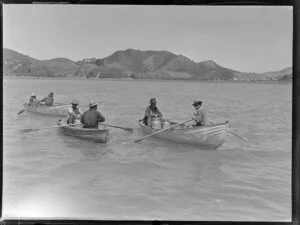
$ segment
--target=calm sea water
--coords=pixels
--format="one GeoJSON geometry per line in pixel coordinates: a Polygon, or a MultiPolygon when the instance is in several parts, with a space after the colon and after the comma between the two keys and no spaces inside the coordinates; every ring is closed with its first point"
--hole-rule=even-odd
{"type": "Polygon", "coordinates": [[[65,217],[79,219],[92,219],[185,220],[256,220],[268,221],[272,220],[291,221],[291,148],[292,84],[218,83],[170,81],[47,80],[4,79],[3,137],[4,143],[4,169],[3,210],[4,217],[65,217]],[[216,122],[230,121],[230,130],[249,139],[248,143],[229,134],[225,143],[217,150],[206,150],[192,146],[180,145],[154,138],[150,138],[136,144],[131,141],[143,135],[136,121],[142,117],[151,97],[156,97],[160,108],[165,117],[179,122],[189,119],[193,110],[192,103],[194,99],[202,99],[209,119],[216,122]],[[65,136],[56,129],[52,129],[29,133],[19,133],[20,129],[55,126],[57,118],[33,115],[25,112],[18,117],[17,113],[33,91],[41,98],[51,91],[55,92],[56,102],[67,103],[74,98],[78,99],[81,105],[87,105],[90,99],[100,102],[100,110],[106,118],[106,123],[135,128],[133,133],[111,128],[109,143],[101,144],[65,136]]]}

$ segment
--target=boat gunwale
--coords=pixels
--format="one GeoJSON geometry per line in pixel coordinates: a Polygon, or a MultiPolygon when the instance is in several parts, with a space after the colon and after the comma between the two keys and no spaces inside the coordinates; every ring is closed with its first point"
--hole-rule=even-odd
{"type": "MultiPolygon", "coordinates": [[[[229,121],[224,121],[226,122],[220,123],[209,125],[199,126],[193,127],[177,128],[166,129],[165,131],[172,131],[179,130],[177,131],[188,130],[192,130],[196,129],[194,130],[201,128],[208,127],[208,128],[216,126],[229,124],[229,121]]],[[[166,128],[159,129],[153,128],[145,125],[142,120],[139,120],[139,125],[146,128],[151,129],[153,131],[158,131],[166,128]]],[[[178,124],[179,123],[175,123],[174,125],[178,124]]],[[[173,123],[175,122],[170,122],[173,123]]]]}
{"type": "Polygon", "coordinates": [[[67,128],[72,130],[81,131],[88,131],[98,133],[95,131],[101,131],[99,132],[108,131],[110,130],[107,128],[103,129],[93,128],[81,128],[74,126],[71,125],[67,126],[68,124],[64,122],[63,123],[59,121],[57,122],[60,127],[58,128],[67,128]]]}
{"type": "Polygon", "coordinates": [[[28,105],[28,103],[24,103],[23,106],[27,109],[29,108],[30,109],[45,108],[50,109],[56,107],[62,106],[63,107],[68,105],[63,104],[59,104],[55,105],[47,106],[43,104],[37,105],[28,105]]]}

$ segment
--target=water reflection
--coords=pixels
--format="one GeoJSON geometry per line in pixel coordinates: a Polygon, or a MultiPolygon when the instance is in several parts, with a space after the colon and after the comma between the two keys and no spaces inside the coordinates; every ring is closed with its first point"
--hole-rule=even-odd
{"type": "Polygon", "coordinates": [[[65,135],[61,132],[59,130],[58,134],[62,141],[64,145],[67,149],[71,149],[72,151],[76,151],[81,153],[81,155],[88,159],[94,159],[105,156],[106,154],[111,153],[112,153],[112,151],[107,143],[99,143],[92,141],[81,139],[74,137],[65,135]]]}

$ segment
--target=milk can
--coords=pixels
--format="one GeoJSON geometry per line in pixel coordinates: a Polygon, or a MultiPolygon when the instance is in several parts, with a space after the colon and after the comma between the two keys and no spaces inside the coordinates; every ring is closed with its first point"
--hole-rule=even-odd
{"type": "Polygon", "coordinates": [[[153,118],[152,121],[152,128],[157,129],[162,129],[162,125],[161,120],[160,118],[153,118]]]}

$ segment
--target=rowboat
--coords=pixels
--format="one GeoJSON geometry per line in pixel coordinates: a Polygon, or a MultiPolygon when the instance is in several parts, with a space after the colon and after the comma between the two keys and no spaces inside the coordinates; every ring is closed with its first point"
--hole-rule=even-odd
{"type": "Polygon", "coordinates": [[[25,103],[24,106],[27,112],[35,113],[37,114],[51,116],[67,116],[68,114],[68,106],[66,105],[55,105],[51,106],[39,105],[29,106],[29,105],[25,103]]]}
{"type": "MultiPolygon", "coordinates": [[[[187,127],[184,125],[180,125],[178,126],[154,135],[152,136],[159,138],[171,141],[178,143],[186,144],[204,146],[202,147],[216,149],[222,145],[225,141],[225,139],[227,132],[229,122],[227,120],[226,122],[217,124],[211,125],[192,127],[187,127]]],[[[161,129],[155,129],[144,124],[143,121],[139,121],[139,125],[141,128],[144,134],[150,134],[158,131],[161,129]]],[[[177,123],[172,122],[171,125],[175,125],[177,123]]]]}
{"type": "Polygon", "coordinates": [[[60,126],[59,129],[62,133],[68,135],[83,139],[96,141],[97,142],[106,143],[108,140],[108,135],[109,131],[105,126],[102,128],[96,129],[92,129],[84,128],[83,129],[82,124],[74,125],[69,125],[60,120],[56,123],[60,126]]]}

